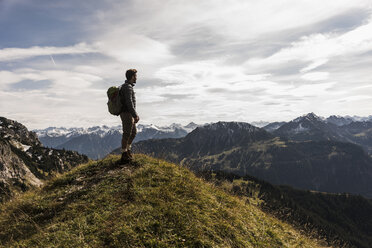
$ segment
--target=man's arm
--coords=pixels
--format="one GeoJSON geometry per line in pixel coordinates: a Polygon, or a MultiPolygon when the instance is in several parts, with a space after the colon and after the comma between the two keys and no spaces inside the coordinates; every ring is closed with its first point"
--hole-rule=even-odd
{"type": "Polygon", "coordinates": [[[126,85],[127,89],[124,91],[125,97],[125,101],[126,105],[128,108],[128,110],[131,114],[133,118],[137,119],[138,115],[134,107],[134,105],[132,97],[133,87],[130,85],[126,85]]]}

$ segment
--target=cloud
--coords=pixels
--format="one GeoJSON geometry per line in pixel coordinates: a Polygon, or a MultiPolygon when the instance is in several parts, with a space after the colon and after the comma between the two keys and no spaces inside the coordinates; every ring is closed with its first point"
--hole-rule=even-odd
{"type": "Polygon", "coordinates": [[[3,82],[0,86],[4,86],[4,84],[9,84],[21,81],[22,79],[22,77],[10,71],[0,71],[0,78],[1,78],[3,82]]]}
{"type": "Polygon", "coordinates": [[[360,54],[372,50],[372,18],[370,18],[367,23],[357,28],[342,34],[331,34],[333,33],[320,34],[320,33],[302,37],[299,41],[294,42],[288,47],[282,49],[276,53],[266,58],[259,58],[251,59],[246,62],[246,66],[259,67],[265,67],[269,68],[278,64],[287,64],[299,61],[310,62],[309,65],[302,69],[301,72],[307,72],[327,63],[331,59],[340,56],[348,56],[360,54]]]}
{"type": "Polygon", "coordinates": [[[172,59],[173,57],[167,45],[143,35],[139,35],[131,32],[122,27],[118,28],[110,31],[100,37],[100,40],[95,42],[94,45],[102,54],[113,57],[122,63],[132,64],[135,66],[145,65],[150,64],[154,65],[163,61],[172,59]]]}
{"type": "Polygon", "coordinates": [[[344,0],[335,2],[326,2],[319,0],[303,2],[287,0],[277,2],[273,2],[269,0],[253,1],[223,0],[209,0],[196,3],[185,0],[178,1],[164,0],[149,1],[134,1],[126,2],[122,4],[118,3],[115,6],[116,11],[110,12],[111,16],[116,17],[109,19],[110,15],[106,15],[110,24],[114,20],[118,22],[117,14],[129,6],[131,15],[126,14],[122,15],[123,24],[125,23],[134,30],[141,33],[145,33],[160,40],[164,39],[177,41],[176,36],[187,37],[194,39],[195,35],[186,35],[194,33],[200,28],[204,30],[213,30],[216,34],[229,39],[240,40],[252,39],[262,34],[305,26],[326,20],[345,12],[351,9],[364,8],[371,3],[367,0],[357,0],[352,2],[344,0]]]}
{"type": "Polygon", "coordinates": [[[300,1],[286,0],[275,2],[267,0],[257,1],[227,0],[186,1],[158,0],[151,1],[137,0],[108,0],[77,3],[69,0],[63,2],[42,4],[41,0],[22,1],[18,0],[20,4],[12,5],[7,14],[0,17],[9,26],[0,25],[7,32],[1,37],[0,62],[1,69],[0,102],[2,111],[14,117],[20,116],[34,127],[46,125],[92,125],[116,123],[116,119],[106,112],[106,89],[112,85],[118,85],[123,82],[126,68],[138,69],[138,81],[136,88],[139,113],[143,122],[162,124],[194,121],[199,123],[222,120],[237,120],[246,121],[291,119],[306,112],[326,113],[335,114],[347,111],[351,114],[368,113],[372,110],[363,105],[368,99],[357,101],[357,97],[372,93],[372,88],[366,87],[371,82],[370,65],[372,61],[372,39],[371,4],[369,0],[311,1],[300,1]],[[21,100],[23,107],[16,105],[21,100]]]}
{"type": "Polygon", "coordinates": [[[10,90],[19,90],[23,91],[32,90],[38,90],[50,88],[52,83],[50,81],[46,80],[35,81],[29,80],[24,80],[17,83],[15,83],[10,86],[10,90]]]}
{"type": "Polygon", "coordinates": [[[307,73],[301,76],[301,78],[302,78],[306,80],[313,81],[321,81],[325,80],[329,78],[329,73],[327,72],[310,72],[312,73],[307,73]]]}
{"type": "Polygon", "coordinates": [[[160,97],[163,97],[168,100],[174,100],[172,101],[177,100],[175,101],[179,100],[180,100],[188,98],[192,98],[194,96],[191,94],[178,94],[167,93],[163,94],[160,94],[160,97]]]}
{"type": "Polygon", "coordinates": [[[36,46],[28,48],[5,48],[0,50],[0,61],[8,61],[22,59],[26,59],[31,57],[40,56],[46,56],[64,54],[76,54],[93,53],[98,51],[91,46],[90,46],[85,43],[80,43],[73,46],[63,47],[44,47],[36,46]]]}
{"type": "Polygon", "coordinates": [[[240,66],[231,66],[223,64],[223,60],[208,60],[206,61],[198,61],[173,65],[161,68],[155,73],[155,77],[171,84],[181,84],[188,87],[191,86],[198,88],[214,86],[226,86],[236,84],[243,81],[255,81],[262,80],[269,76],[269,74],[258,74],[252,75],[246,73],[244,68],[240,66]]]}
{"type": "Polygon", "coordinates": [[[25,124],[29,124],[34,127],[46,125],[65,126],[85,126],[90,125],[92,120],[99,121],[104,117],[106,124],[115,123],[114,118],[108,114],[106,105],[107,99],[105,90],[94,88],[95,83],[100,82],[101,78],[94,75],[81,73],[54,70],[46,71],[42,71],[23,69],[12,72],[7,72],[8,76],[19,76],[12,81],[18,81],[8,85],[8,87],[0,91],[0,105],[4,116],[18,120],[25,120],[25,124]],[[43,81],[35,80],[29,78],[37,79],[43,79],[43,81]],[[23,92],[27,89],[27,93],[23,92]]]}

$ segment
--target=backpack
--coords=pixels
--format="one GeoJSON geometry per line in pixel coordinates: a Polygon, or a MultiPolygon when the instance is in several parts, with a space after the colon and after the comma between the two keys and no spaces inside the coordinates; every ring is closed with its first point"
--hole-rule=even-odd
{"type": "Polygon", "coordinates": [[[119,115],[122,111],[121,94],[120,95],[121,86],[117,87],[115,86],[111,86],[107,91],[108,100],[107,104],[108,106],[108,110],[111,114],[115,115],[119,115]]]}

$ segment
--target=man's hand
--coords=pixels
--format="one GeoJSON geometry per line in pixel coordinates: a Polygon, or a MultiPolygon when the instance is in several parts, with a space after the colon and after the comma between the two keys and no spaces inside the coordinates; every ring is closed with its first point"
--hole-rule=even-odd
{"type": "Polygon", "coordinates": [[[139,120],[140,119],[138,115],[137,117],[134,118],[134,122],[137,123],[139,120]]]}

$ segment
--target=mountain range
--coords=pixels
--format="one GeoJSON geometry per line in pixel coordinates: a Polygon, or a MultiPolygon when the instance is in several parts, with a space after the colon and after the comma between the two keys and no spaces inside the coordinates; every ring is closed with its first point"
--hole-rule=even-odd
{"type": "Polygon", "coordinates": [[[317,116],[313,113],[309,113],[309,114],[299,117],[289,122],[278,124],[276,130],[269,125],[263,128],[275,135],[275,136],[287,138],[296,141],[324,141],[329,140],[352,143],[360,146],[368,153],[372,156],[372,121],[354,121],[350,118],[338,117],[332,116],[326,119],[317,116]]]}
{"type": "Polygon", "coordinates": [[[312,113],[311,113],[284,124],[270,133],[264,129],[253,126],[247,123],[235,122],[220,122],[199,127],[184,137],[175,139],[150,140],[138,142],[133,146],[135,151],[163,158],[186,166],[195,171],[222,171],[240,176],[251,175],[275,184],[289,185],[302,189],[330,192],[347,192],[372,197],[372,160],[365,150],[369,150],[368,139],[364,140],[367,145],[363,147],[356,144],[362,130],[368,133],[370,122],[354,122],[340,127],[344,130],[339,132],[339,126],[326,122],[312,113]],[[353,139],[351,132],[353,126],[356,134],[353,139]]]}
{"type": "MultiPolygon", "coordinates": [[[[318,116],[313,113],[309,113],[294,119],[294,120],[303,118],[310,115],[322,121],[327,123],[331,123],[338,126],[341,126],[349,124],[352,122],[365,122],[372,121],[372,115],[371,115],[367,117],[353,116],[348,116],[332,115],[326,118],[324,117],[318,116]]],[[[251,124],[256,126],[265,128],[268,127],[272,126],[274,124],[278,125],[278,127],[279,127],[287,122],[265,122],[261,121],[259,122],[252,122],[251,124]]]]}
{"type": "MultiPolygon", "coordinates": [[[[96,126],[88,128],[77,128],[51,127],[44,129],[38,129],[34,130],[40,140],[44,146],[59,149],[64,149],[76,151],[87,156],[92,159],[98,159],[104,157],[121,144],[122,132],[122,127],[120,125],[111,127],[105,126],[96,126]]],[[[183,137],[197,127],[198,125],[192,122],[184,126],[174,123],[169,126],[158,126],[151,124],[149,125],[137,124],[137,134],[134,142],[150,139],[175,138],[183,137]]]]}
{"type": "MultiPolygon", "coordinates": [[[[342,117],[333,115],[327,118],[319,117],[312,113],[298,118],[297,122],[275,122],[271,123],[262,121],[256,122],[252,122],[253,126],[261,127],[270,132],[275,132],[275,135],[289,137],[295,140],[308,139],[312,140],[321,139],[321,140],[331,138],[339,141],[350,142],[360,145],[368,152],[372,152],[371,132],[362,127],[358,129],[355,127],[350,130],[346,128],[347,124],[355,123],[351,125],[357,126],[357,123],[371,123],[372,116],[367,117],[349,116],[342,117]],[[320,122],[309,129],[304,121],[299,121],[311,115],[320,122]],[[286,128],[289,133],[285,133],[286,128]],[[283,125],[285,126],[277,131],[283,125]],[[321,128],[316,126],[322,125],[321,128]]],[[[45,129],[39,129],[33,130],[37,135],[44,146],[59,149],[64,149],[76,151],[87,156],[92,159],[99,159],[104,157],[121,144],[122,129],[121,125],[109,127],[105,126],[95,126],[87,128],[79,128],[49,127],[45,129]]],[[[180,138],[184,137],[198,126],[204,126],[192,122],[187,125],[183,125],[174,123],[168,126],[163,126],[138,124],[137,127],[138,132],[134,142],[151,139],[180,138]]]]}

